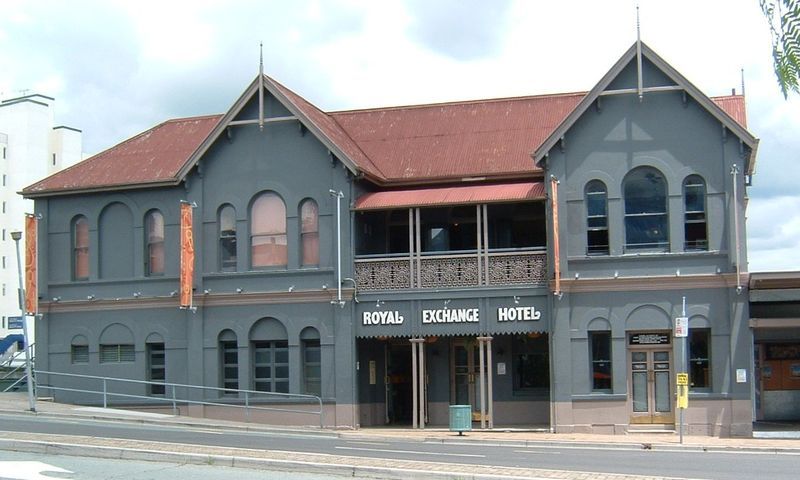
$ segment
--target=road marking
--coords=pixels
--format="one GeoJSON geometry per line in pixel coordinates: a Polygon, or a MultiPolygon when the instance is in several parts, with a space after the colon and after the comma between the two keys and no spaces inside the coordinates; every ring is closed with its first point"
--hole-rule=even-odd
{"type": "Polygon", "coordinates": [[[561,452],[553,451],[548,451],[526,450],[514,450],[515,453],[521,453],[538,454],[557,455],[561,454],[561,452]]]}
{"type": "Polygon", "coordinates": [[[52,480],[54,477],[42,475],[41,472],[65,473],[72,474],[73,472],[54,466],[42,462],[34,461],[0,461],[0,472],[2,472],[2,478],[16,480],[52,480]]]}
{"type": "Polygon", "coordinates": [[[336,446],[335,449],[363,451],[373,452],[390,453],[398,453],[422,455],[437,456],[445,456],[468,457],[485,458],[485,455],[471,454],[440,453],[421,451],[404,450],[382,449],[372,449],[340,446],[336,446]]]}
{"type": "Polygon", "coordinates": [[[378,442],[358,441],[347,441],[346,443],[350,444],[365,445],[387,445],[390,443],[386,442],[378,442]]]}

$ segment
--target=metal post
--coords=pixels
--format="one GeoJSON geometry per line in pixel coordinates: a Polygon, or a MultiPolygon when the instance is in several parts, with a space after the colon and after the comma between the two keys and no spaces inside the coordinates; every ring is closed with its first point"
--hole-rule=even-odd
{"type": "Polygon", "coordinates": [[[249,422],[250,420],[249,399],[249,394],[246,390],[245,393],[245,411],[246,421],[249,422]]]}
{"type": "Polygon", "coordinates": [[[341,252],[341,226],[340,203],[344,195],[342,191],[329,190],[330,195],[336,197],[336,210],[337,232],[337,299],[336,303],[343,306],[342,293],[341,252]]]}
{"type": "MultiPolygon", "coordinates": [[[[682,352],[681,365],[680,369],[682,373],[686,373],[687,368],[687,351],[688,335],[683,338],[682,345],[682,352]]],[[[679,432],[680,444],[683,444],[684,422],[684,408],[680,408],[679,417],[679,432]]],[[[686,298],[684,295],[682,298],[682,317],[686,317],[686,298]]],[[[688,386],[684,388],[688,388],[688,386]]]]}
{"type": "Polygon", "coordinates": [[[417,365],[417,356],[416,339],[412,338],[410,341],[412,344],[412,425],[414,429],[418,429],[418,385],[417,376],[418,372],[417,365]]]}
{"type": "Polygon", "coordinates": [[[488,337],[486,341],[486,363],[487,367],[486,371],[488,379],[488,384],[487,388],[489,398],[487,411],[489,415],[489,429],[494,429],[494,391],[492,385],[492,337],[488,337]]]}
{"type": "Polygon", "coordinates": [[[23,327],[23,336],[25,348],[25,360],[26,380],[29,404],[29,410],[36,413],[36,406],[33,385],[34,379],[32,374],[30,341],[28,331],[27,316],[25,310],[24,291],[24,287],[19,242],[22,236],[22,231],[10,232],[10,234],[15,243],[18,271],[18,279],[19,283],[18,296],[20,310],[23,327]]]}
{"type": "Polygon", "coordinates": [[[103,377],[103,408],[107,408],[108,407],[107,398],[107,378],[103,377]]]}
{"type": "Polygon", "coordinates": [[[486,429],[486,406],[485,401],[486,397],[485,378],[485,356],[484,352],[485,346],[485,342],[483,337],[478,337],[479,347],[479,370],[480,392],[480,401],[481,423],[481,429],[486,429]]]}
{"type": "Polygon", "coordinates": [[[419,373],[418,377],[419,387],[419,428],[424,430],[425,426],[426,411],[425,396],[425,369],[424,346],[424,339],[419,339],[421,340],[418,344],[419,354],[418,352],[419,373]]]}
{"type": "Polygon", "coordinates": [[[178,415],[177,411],[176,398],[176,392],[175,385],[172,385],[172,401],[173,411],[173,415],[177,416],[178,415]]]}

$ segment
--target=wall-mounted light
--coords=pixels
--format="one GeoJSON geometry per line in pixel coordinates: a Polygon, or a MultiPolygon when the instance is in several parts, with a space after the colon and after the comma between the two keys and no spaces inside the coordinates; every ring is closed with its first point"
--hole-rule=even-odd
{"type": "Polygon", "coordinates": [[[514,295],[513,298],[514,304],[516,304],[518,305],[520,301],[520,297],[516,295],[514,295]]]}
{"type": "Polygon", "coordinates": [[[203,291],[203,295],[208,295],[213,291],[210,289],[204,289],[203,291]]]}
{"type": "Polygon", "coordinates": [[[615,279],[619,277],[619,272],[617,271],[614,272],[614,277],[615,279]]]}
{"type": "Polygon", "coordinates": [[[377,308],[381,308],[384,304],[385,303],[384,301],[379,299],[379,300],[376,301],[376,303],[375,307],[377,308]]]}
{"type": "Polygon", "coordinates": [[[52,298],[52,302],[57,303],[61,301],[61,297],[59,296],[57,296],[52,298]]]}
{"type": "Polygon", "coordinates": [[[574,276],[575,280],[578,280],[580,277],[580,275],[577,271],[574,276]]]}
{"type": "Polygon", "coordinates": [[[294,291],[295,287],[296,286],[292,285],[288,288],[288,292],[290,292],[290,293],[294,291]]]}
{"type": "Polygon", "coordinates": [[[87,300],[91,301],[95,300],[96,296],[93,294],[91,294],[86,297],[87,299],[87,300]]]}
{"type": "Polygon", "coordinates": [[[678,277],[681,275],[680,270],[681,269],[676,269],[675,276],[678,277]]]}
{"type": "Polygon", "coordinates": [[[448,306],[451,301],[450,299],[446,299],[448,300],[444,300],[444,308],[446,309],[450,308],[448,306]]]}
{"type": "Polygon", "coordinates": [[[321,288],[323,289],[321,290],[326,290],[328,289],[328,285],[327,284],[323,284],[321,288]]]}
{"type": "Polygon", "coordinates": [[[140,298],[142,295],[142,293],[140,292],[133,292],[133,297],[136,298],[140,298]]]}
{"type": "Polygon", "coordinates": [[[240,294],[244,292],[243,288],[236,288],[235,292],[238,294],[240,294]]]}
{"type": "Polygon", "coordinates": [[[174,297],[177,296],[178,292],[177,290],[174,290],[170,292],[170,297],[174,297]]]}

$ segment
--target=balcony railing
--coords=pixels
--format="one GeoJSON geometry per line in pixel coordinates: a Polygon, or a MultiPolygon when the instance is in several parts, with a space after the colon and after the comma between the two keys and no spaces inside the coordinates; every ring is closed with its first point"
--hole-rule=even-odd
{"type": "Polygon", "coordinates": [[[545,251],[513,250],[479,254],[475,252],[434,255],[359,258],[355,260],[355,271],[358,288],[362,291],[395,290],[418,288],[473,287],[489,285],[533,285],[545,283],[547,278],[546,267],[546,255],[545,251]]]}

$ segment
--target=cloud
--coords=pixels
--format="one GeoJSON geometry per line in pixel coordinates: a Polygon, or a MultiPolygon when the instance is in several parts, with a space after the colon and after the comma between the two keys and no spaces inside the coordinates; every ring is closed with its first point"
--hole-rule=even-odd
{"type": "Polygon", "coordinates": [[[411,19],[408,33],[419,42],[432,50],[457,60],[471,60],[480,59],[498,53],[502,45],[510,11],[511,4],[510,0],[440,0],[436,1],[422,0],[405,0],[411,19]]]}
{"type": "Polygon", "coordinates": [[[748,250],[750,271],[764,271],[775,270],[779,271],[794,270],[800,270],[800,212],[800,196],[785,196],[767,199],[751,199],[747,210],[748,250]]]}

